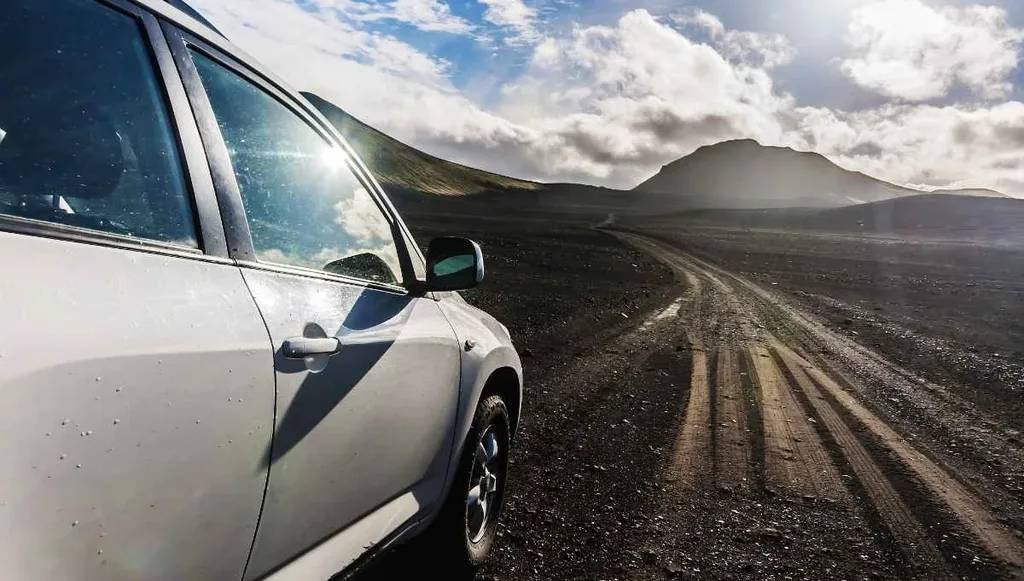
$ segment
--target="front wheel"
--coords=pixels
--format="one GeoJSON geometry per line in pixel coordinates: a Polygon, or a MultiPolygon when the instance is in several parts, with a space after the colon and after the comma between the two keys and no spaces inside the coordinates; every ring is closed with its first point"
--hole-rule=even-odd
{"type": "Polygon", "coordinates": [[[510,438],[510,427],[508,411],[501,396],[488,396],[478,404],[473,423],[467,437],[451,490],[437,519],[421,538],[424,556],[440,569],[451,571],[451,578],[471,579],[485,560],[493,544],[503,504],[508,465],[510,438]]]}

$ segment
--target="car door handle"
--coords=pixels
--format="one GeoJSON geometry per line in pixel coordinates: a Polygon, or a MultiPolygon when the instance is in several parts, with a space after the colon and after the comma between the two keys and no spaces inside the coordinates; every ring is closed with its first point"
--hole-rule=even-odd
{"type": "Polygon", "coordinates": [[[326,338],[294,337],[285,340],[282,347],[282,353],[286,358],[297,359],[302,359],[308,356],[315,355],[332,355],[339,352],[341,345],[340,341],[336,338],[332,337],[326,338]]]}

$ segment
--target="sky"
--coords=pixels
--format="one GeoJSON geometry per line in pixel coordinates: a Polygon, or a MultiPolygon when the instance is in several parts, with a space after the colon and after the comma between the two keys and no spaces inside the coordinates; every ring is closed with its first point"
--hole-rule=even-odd
{"type": "Polygon", "coordinates": [[[631,188],[658,171],[660,167],[707,144],[738,137],[823,154],[840,165],[900,184],[921,188],[988,187],[1024,198],[1024,2],[1017,0],[693,0],[189,0],[231,40],[298,89],[316,92],[377,129],[430,153],[465,164],[521,178],[631,188]]]}

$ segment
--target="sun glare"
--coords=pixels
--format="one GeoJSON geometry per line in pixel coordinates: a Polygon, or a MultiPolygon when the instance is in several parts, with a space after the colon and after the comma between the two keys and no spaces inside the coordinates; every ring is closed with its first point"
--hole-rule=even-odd
{"type": "Polygon", "coordinates": [[[333,172],[337,171],[346,165],[346,156],[345,152],[337,148],[326,148],[320,156],[320,162],[328,171],[333,172]]]}

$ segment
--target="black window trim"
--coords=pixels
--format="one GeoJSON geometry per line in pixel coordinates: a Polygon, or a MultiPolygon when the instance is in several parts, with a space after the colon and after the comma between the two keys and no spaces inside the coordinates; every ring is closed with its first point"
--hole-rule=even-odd
{"type": "Polygon", "coordinates": [[[0,214],[0,231],[50,238],[78,243],[84,243],[214,262],[229,263],[219,218],[211,219],[208,213],[213,190],[203,187],[203,175],[209,176],[205,163],[195,164],[194,148],[199,136],[193,124],[191,133],[188,121],[191,117],[180,81],[170,59],[171,55],[156,18],[146,10],[123,0],[93,0],[104,8],[115,11],[135,20],[140,32],[139,37],[148,53],[151,68],[170,127],[171,138],[178,153],[183,189],[199,247],[194,247],[147,238],[124,235],[93,229],[9,215],[0,214]]]}
{"type": "Polygon", "coordinates": [[[315,278],[408,295],[409,289],[400,283],[390,284],[354,277],[338,275],[311,268],[257,260],[240,192],[227,148],[204,87],[189,53],[189,49],[194,49],[263,90],[299,117],[329,143],[343,150],[350,170],[372,199],[390,227],[391,236],[400,260],[401,274],[404,282],[415,278],[412,260],[404,250],[408,247],[401,235],[410,236],[392,205],[356,154],[327,121],[299,95],[265,73],[258,67],[236,56],[230,46],[223,48],[198,37],[168,21],[161,21],[164,33],[184,84],[204,142],[228,243],[229,254],[239,266],[315,278]]]}

